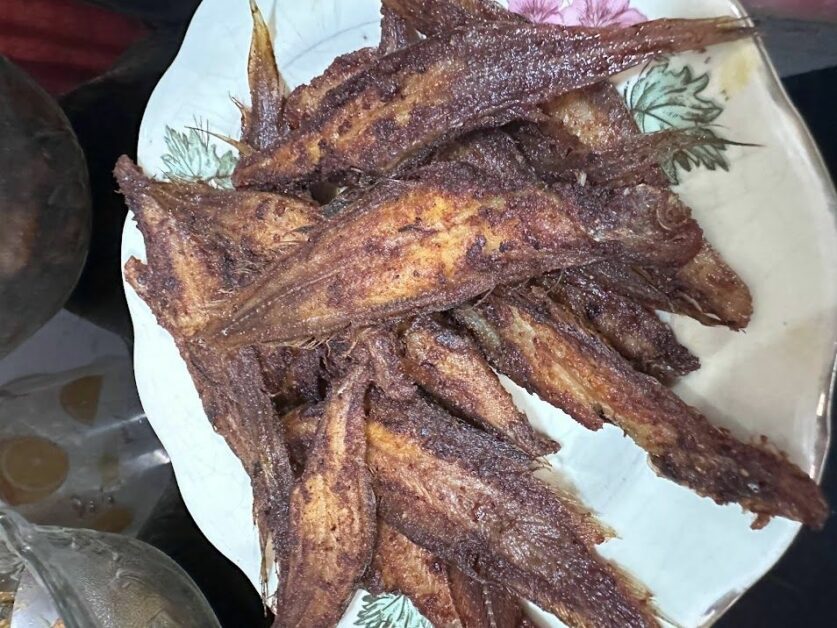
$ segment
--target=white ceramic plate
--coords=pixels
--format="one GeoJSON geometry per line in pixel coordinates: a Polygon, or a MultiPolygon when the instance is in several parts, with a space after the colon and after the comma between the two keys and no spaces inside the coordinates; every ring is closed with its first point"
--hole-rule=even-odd
{"type": "MultiPolygon", "coordinates": [[[[621,79],[651,92],[660,104],[674,87],[685,89],[687,114],[698,112],[701,124],[730,139],[758,144],[760,148],[731,147],[726,151],[704,156],[704,165],[679,174],[681,195],[693,208],[709,238],[746,280],[754,293],[755,317],[745,333],[703,327],[686,318],[671,317],[680,339],[702,359],[703,368],[677,385],[680,395],[745,440],[764,433],[804,469],[819,476],[828,445],[828,412],[837,316],[837,237],[835,192],[816,149],[757,43],[741,42],[657,63],[621,79]]],[[[611,426],[592,434],[561,413],[511,385],[517,400],[535,424],[556,437],[564,447],[551,461],[574,481],[584,499],[620,536],[601,547],[601,552],[637,575],[653,592],[664,615],[683,627],[709,624],[776,562],[798,532],[798,525],[779,518],[760,531],[750,530],[751,518],[735,506],[721,507],[657,476],[648,467],[645,454],[611,426]]],[[[240,568],[260,591],[261,552],[251,513],[252,492],[242,465],[210,426],[184,364],[170,338],[130,287],[125,287],[136,333],[135,362],[137,384],[147,415],[169,454],[186,504],[205,536],[240,568]]],[[[197,124],[237,138],[240,117],[230,97],[247,101],[246,62],[251,24],[246,0],[204,0],[194,17],[177,58],[158,85],[146,109],[139,137],[139,164],[156,177],[171,171],[203,177],[228,174],[236,158],[228,148],[187,129],[197,124]]],[[[274,32],[279,67],[292,87],[322,71],[336,55],[378,42],[379,0],[260,0],[261,9],[274,32]]],[[[633,5],[650,17],[699,17],[743,13],[731,0],[634,0],[633,5]]],[[[124,229],[122,258],[144,257],[143,239],[130,218],[124,229]]],[[[682,121],[684,111],[668,110],[665,119],[682,121]]],[[[357,596],[344,622],[365,603],[357,596]]],[[[266,590],[275,589],[275,575],[266,590]]]]}

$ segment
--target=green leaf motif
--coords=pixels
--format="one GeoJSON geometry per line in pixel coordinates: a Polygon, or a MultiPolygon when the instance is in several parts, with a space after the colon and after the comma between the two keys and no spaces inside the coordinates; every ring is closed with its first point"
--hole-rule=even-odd
{"type": "Polygon", "coordinates": [[[364,628],[433,628],[431,623],[421,615],[414,605],[406,596],[394,594],[387,594],[375,595],[367,594],[362,599],[362,607],[357,616],[354,625],[364,628]]]}
{"type": "Polygon", "coordinates": [[[166,169],[163,174],[168,180],[204,181],[222,188],[232,188],[231,176],[238,159],[233,150],[228,150],[219,156],[217,146],[211,143],[209,133],[201,129],[193,128],[180,132],[167,126],[165,137],[167,152],[161,157],[166,169]]]}
{"type": "Polygon", "coordinates": [[[724,153],[727,148],[720,136],[710,127],[723,111],[723,106],[715,100],[703,94],[711,80],[708,73],[697,75],[688,65],[677,71],[671,67],[669,59],[647,65],[634,84],[626,88],[625,99],[639,128],[646,134],[668,129],[681,129],[707,140],[707,144],[701,144],[675,154],[667,163],[661,164],[664,170],[673,183],[679,183],[679,170],[689,172],[694,168],[702,166],[710,170],[722,169],[729,170],[729,163],[724,153]]]}

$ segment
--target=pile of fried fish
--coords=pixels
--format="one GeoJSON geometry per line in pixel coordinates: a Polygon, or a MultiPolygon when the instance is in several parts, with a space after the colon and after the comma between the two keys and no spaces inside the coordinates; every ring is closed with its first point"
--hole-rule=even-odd
{"type": "Polygon", "coordinates": [[[756,528],[777,515],[821,527],[829,510],[815,482],[764,441],[744,444],[678,398],[667,385],[700,365],[656,313],[656,309],[739,330],[747,326],[753,309],[749,289],[705,238],[689,209],[672,190],[658,163],[701,139],[677,131],[642,135],[608,77],[657,57],[752,36],[751,26],[734,19],[657,20],[630,27],[576,28],[530,23],[488,0],[384,0],[381,44],[336,58],[321,76],[289,93],[276,67],[269,32],[256,7],[249,61],[250,105],[242,108],[240,158],[230,190],[193,182],[152,180],[124,156],[115,174],[145,239],[148,261],[129,260],[126,278],[175,339],[214,427],[240,458],[252,481],[255,515],[265,551],[281,575],[273,610],[279,626],[335,625],[357,588],[402,592],[437,626],[516,626],[526,623],[519,600],[530,600],[572,626],[654,626],[658,621],[653,601],[643,586],[596,552],[611,533],[570,491],[538,479],[539,458],[560,446],[535,431],[498,380],[498,371],[594,431],[611,422],[645,450],[656,473],[720,504],[737,503],[753,514],[756,528]]]}

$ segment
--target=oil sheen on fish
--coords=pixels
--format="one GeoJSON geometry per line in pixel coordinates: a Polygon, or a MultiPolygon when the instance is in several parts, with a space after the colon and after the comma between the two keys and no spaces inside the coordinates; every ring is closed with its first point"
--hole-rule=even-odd
{"type": "Polygon", "coordinates": [[[275,625],[293,627],[309,626],[326,628],[335,625],[343,613],[372,558],[376,532],[375,499],[365,459],[366,451],[364,397],[370,377],[365,366],[357,365],[341,380],[335,383],[323,406],[323,413],[302,474],[291,495],[288,569],[282,580],[275,625]]]}
{"type": "Polygon", "coordinates": [[[511,396],[504,388],[476,345],[469,337],[434,319],[422,318],[412,322],[401,334],[405,354],[404,367],[408,376],[437,399],[443,405],[477,425],[499,435],[532,456],[539,456],[556,451],[559,445],[536,433],[523,413],[517,409],[511,396]]]}
{"type": "Polygon", "coordinates": [[[259,278],[216,308],[215,319],[203,334],[230,347],[263,342],[284,343],[326,336],[340,329],[450,308],[490,289],[495,285],[525,279],[553,269],[581,265],[604,259],[624,259],[642,263],[679,264],[693,256],[703,236],[675,195],[644,186],[613,192],[570,187],[546,187],[493,179],[462,164],[444,163],[424,168],[410,180],[385,180],[357,199],[280,262],[281,268],[266,269],[259,278]]]}
{"type": "Polygon", "coordinates": [[[323,179],[334,182],[357,180],[358,175],[379,176],[395,172],[401,164],[419,157],[445,141],[474,129],[498,125],[527,117],[537,104],[605,78],[659,55],[698,48],[747,36],[753,31],[736,20],[722,18],[715,20],[658,20],[626,28],[571,29],[545,24],[489,23],[427,39],[376,60],[372,65],[328,93],[306,123],[288,135],[276,149],[242,157],[232,177],[237,187],[284,188],[323,179]]]}
{"type": "Polygon", "coordinates": [[[700,412],[684,403],[674,393],[653,378],[638,372],[595,334],[589,332],[570,311],[551,300],[537,288],[526,292],[496,291],[477,306],[458,310],[457,317],[471,330],[496,368],[530,391],[563,410],[590,429],[598,429],[606,421],[616,424],[644,450],[658,473],[720,503],[736,503],[758,516],[755,525],[762,525],[772,516],[782,516],[819,528],[829,513],[820,489],[812,479],[784,457],[764,447],[742,443],[725,430],[713,426],[700,412]]]}

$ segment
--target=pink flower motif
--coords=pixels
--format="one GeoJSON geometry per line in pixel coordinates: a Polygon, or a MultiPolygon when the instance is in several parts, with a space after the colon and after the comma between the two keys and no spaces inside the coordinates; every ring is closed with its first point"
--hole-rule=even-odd
{"type": "Polygon", "coordinates": [[[563,24],[561,6],[564,0],[509,0],[508,6],[509,10],[525,17],[530,21],[536,23],[542,23],[563,24]]]}
{"type": "Polygon", "coordinates": [[[568,26],[578,26],[599,27],[613,25],[628,26],[649,20],[646,15],[635,9],[630,7],[630,0],[573,0],[569,6],[561,12],[561,23],[568,26]]]}

